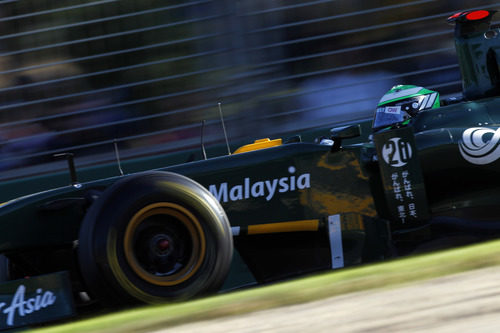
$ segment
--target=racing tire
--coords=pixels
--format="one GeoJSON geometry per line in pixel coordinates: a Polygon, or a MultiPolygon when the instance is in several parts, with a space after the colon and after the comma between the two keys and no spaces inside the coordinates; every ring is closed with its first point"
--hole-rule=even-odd
{"type": "Polygon", "coordinates": [[[189,298],[218,290],[226,278],[231,262],[233,250],[233,241],[229,222],[223,209],[215,197],[197,182],[178,174],[166,172],[146,172],[121,179],[107,189],[102,195],[89,209],[80,227],[78,255],[80,269],[90,295],[109,305],[141,302],[153,304],[189,298]]]}

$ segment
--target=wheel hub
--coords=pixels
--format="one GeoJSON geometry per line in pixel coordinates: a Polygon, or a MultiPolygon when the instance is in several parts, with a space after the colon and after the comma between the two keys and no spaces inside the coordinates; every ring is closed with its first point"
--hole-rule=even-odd
{"type": "Polygon", "coordinates": [[[151,253],[154,253],[155,255],[163,257],[168,255],[173,252],[174,248],[174,241],[172,238],[165,234],[157,234],[152,237],[150,241],[150,246],[149,246],[151,253]]]}
{"type": "Polygon", "coordinates": [[[170,242],[166,239],[162,239],[164,240],[160,240],[157,244],[157,247],[162,251],[167,250],[169,248],[170,242]]]}
{"type": "Polygon", "coordinates": [[[141,209],[131,219],[124,236],[124,249],[127,260],[132,270],[142,279],[152,284],[162,286],[171,286],[178,285],[189,279],[196,273],[203,262],[205,256],[206,242],[201,224],[193,214],[185,208],[174,203],[160,202],[151,204],[141,209]]]}

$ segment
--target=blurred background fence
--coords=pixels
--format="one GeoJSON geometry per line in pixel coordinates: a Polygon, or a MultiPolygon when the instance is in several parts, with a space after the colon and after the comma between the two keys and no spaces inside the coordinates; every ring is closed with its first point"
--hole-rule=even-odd
{"type": "MultiPolygon", "coordinates": [[[[379,98],[396,83],[415,84],[439,91],[445,97],[460,94],[461,86],[452,33],[453,27],[446,24],[446,18],[456,12],[468,9],[498,9],[498,1],[432,0],[399,1],[321,0],[302,1],[292,0],[85,0],[0,0],[0,180],[19,175],[21,169],[31,165],[31,172],[54,171],[54,166],[46,167],[55,153],[72,152],[82,166],[113,160],[113,142],[117,142],[125,158],[191,148],[199,146],[201,122],[205,120],[205,141],[208,146],[223,140],[218,107],[221,103],[230,140],[252,140],[262,137],[278,137],[283,133],[303,131],[314,127],[371,117],[379,98]]],[[[55,168],[66,168],[63,162],[55,168]]]]}

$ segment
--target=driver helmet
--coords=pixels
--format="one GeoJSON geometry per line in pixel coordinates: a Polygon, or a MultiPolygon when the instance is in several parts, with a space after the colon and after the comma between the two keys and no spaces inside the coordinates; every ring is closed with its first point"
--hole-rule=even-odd
{"type": "Polygon", "coordinates": [[[440,107],[439,93],[419,86],[411,85],[396,85],[389,90],[380,100],[377,106],[375,118],[374,128],[380,128],[385,126],[403,122],[414,116],[421,111],[440,107]]]}

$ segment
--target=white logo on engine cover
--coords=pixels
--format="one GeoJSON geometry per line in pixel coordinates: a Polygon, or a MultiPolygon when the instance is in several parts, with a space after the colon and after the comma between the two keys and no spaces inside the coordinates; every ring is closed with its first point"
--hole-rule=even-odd
{"type": "Polygon", "coordinates": [[[459,143],[459,149],[461,154],[464,159],[473,164],[482,165],[491,163],[500,158],[500,129],[495,130],[490,128],[474,127],[475,128],[470,128],[464,131],[462,137],[462,142],[459,143]]]}

